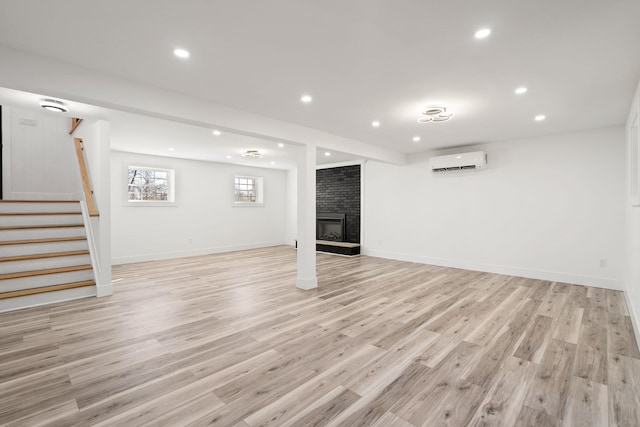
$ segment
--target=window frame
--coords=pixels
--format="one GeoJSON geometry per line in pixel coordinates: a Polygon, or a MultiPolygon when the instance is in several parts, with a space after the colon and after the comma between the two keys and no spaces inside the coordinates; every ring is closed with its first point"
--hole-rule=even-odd
{"type": "Polygon", "coordinates": [[[165,207],[172,206],[177,206],[176,181],[176,169],[168,167],[152,165],[142,165],[138,163],[124,163],[124,192],[123,197],[125,206],[165,207]],[[132,169],[140,169],[167,172],[167,185],[168,189],[167,194],[167,200],[129,200],[129,171],[132,169]]]}
{"type": "Polygon", "coordinates": [[[256,176],[243,174],[234,174],[232,178],[233,192],[232,198],[234,207],[264,207],[264,178],[260,176],[256,176]],[[236,200],[236,193],[237,189],[236,185],[236,180],[240,178],[241,179],[250,179],[254,180],[254,185],[256,189],[256,201],[240,201],[236,200]]]}

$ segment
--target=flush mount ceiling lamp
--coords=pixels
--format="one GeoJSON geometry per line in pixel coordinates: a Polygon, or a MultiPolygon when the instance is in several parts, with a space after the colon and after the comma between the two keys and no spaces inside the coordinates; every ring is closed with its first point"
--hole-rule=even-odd
{"type": "Polygon", "coordinates": [[[438,122],[442,122],[447,121],[453,116],[453,113],[447,112],[445,107],[428,107],[423,111],[421,116],[417,119],[418,123],[438,122]]]}
{"type": "Polygon", "coordinates": [[[264,156],[257,150],[247,150],[246,152],[242,154],[243,157],[254,158],[261,158],[264,156]]]}
{"type": "Polygon", "coordinates": [[[56,112],[61,112],[65,113],[69,111],[68,107],[62,102],[57,100],[51,99],[45,99],[40,102],[40,106],[45,109],[49,111],[56,112]]]}

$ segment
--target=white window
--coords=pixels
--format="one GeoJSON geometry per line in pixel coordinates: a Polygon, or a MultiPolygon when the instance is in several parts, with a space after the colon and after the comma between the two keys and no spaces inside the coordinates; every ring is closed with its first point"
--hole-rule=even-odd
{"type": "Polygon", "coordinates": [[[165,205],[175,203],[175,170],[150,167],[133,166],[129,165],[127,171],[127,202],[130,204],[142,204],[165,205]]]}
{"type": "Polygon", "coordinates": [[[255,206],[263,204],[263,177],[242,176],[236,175],[234,178],[234,199],[235,205],[242,206],[255,206]]]}

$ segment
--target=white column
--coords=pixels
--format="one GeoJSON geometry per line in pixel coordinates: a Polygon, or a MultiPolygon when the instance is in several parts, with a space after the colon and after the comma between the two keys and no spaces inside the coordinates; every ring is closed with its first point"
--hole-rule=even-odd
{"type": "Polygon", "coordinates": [[[307,290],[315,288],[319,285],[316,274],[316,226],[315,222],[316,212],[316,145],[307,145],[298,149],[297,200],[297,273],[296,286],[300,289],[307,290]]]}

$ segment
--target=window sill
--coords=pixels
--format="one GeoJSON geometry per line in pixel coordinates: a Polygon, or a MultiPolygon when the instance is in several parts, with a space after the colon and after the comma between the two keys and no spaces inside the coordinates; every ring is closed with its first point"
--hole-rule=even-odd
{"type": "Polygon", "coordinates": [[[249,208],[254,207],[265,207],[265,204],[263,203],[246,202],[244,203],[240,202],[232,204],[232,207],[240,207],[244,208],[249,207],[249,208]]]}
{"type": "Polygon", "coordinates": [[[149,201],[127,201],[123,206],[132,207],[175,207],[179,206],[178,203],[174,202],[149,201]]]}

